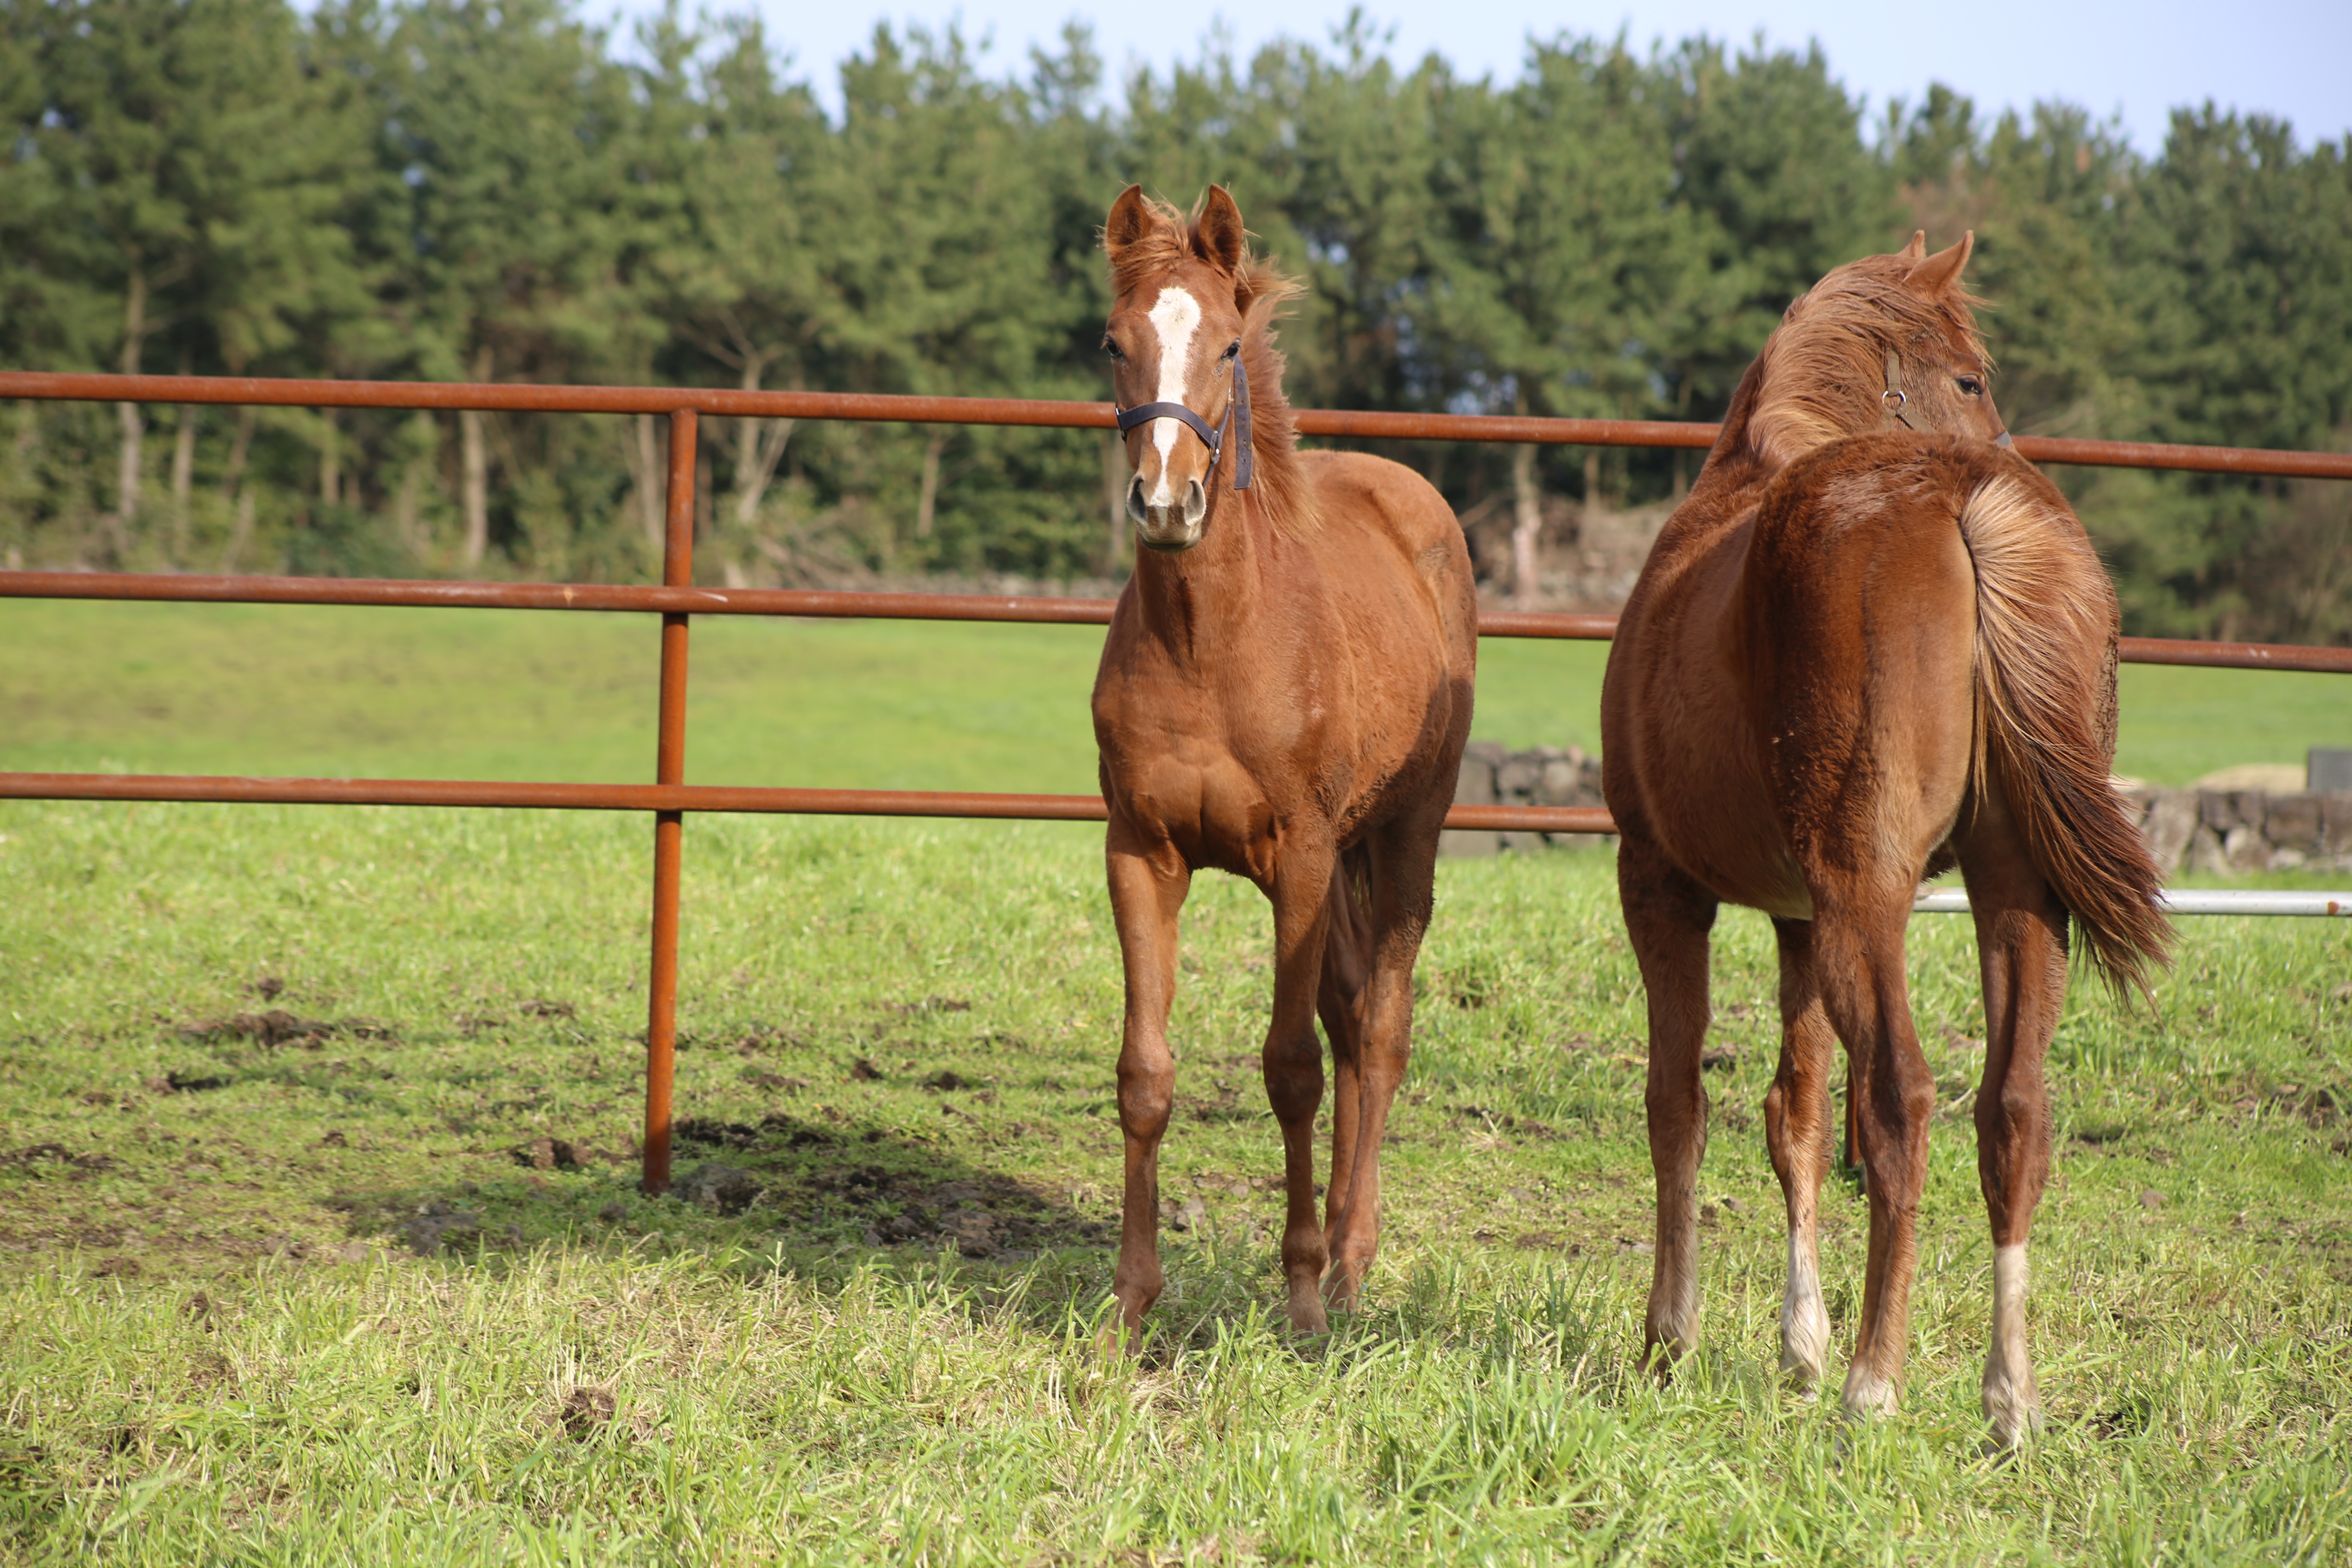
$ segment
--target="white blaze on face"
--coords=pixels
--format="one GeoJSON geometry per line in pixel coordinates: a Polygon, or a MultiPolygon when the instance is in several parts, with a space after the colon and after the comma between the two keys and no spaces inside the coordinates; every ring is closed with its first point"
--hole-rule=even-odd
{"type": "MultiPolygon", "coordinates": [[[[1198,302],[1187,290],[1171,285],[1163,289],[1147,317],[1160,339],[1159,384],[1155,401],[1181,404],[1185,400],[1187,373],[1192,342],[1203,317],[1198,302]]],[[[1160,458],[1160,472],[1148,504],[1163,507],[1174,504],[1168,469],[1181,425],[1176,420],[1164,418],[1152,421],[1150,438],[1160,458]]]]}

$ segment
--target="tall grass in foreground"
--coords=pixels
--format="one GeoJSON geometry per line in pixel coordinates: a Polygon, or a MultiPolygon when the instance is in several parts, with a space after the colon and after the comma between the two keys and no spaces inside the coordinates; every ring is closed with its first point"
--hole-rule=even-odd
{"type": "MultiPolygon", "coordinates": [[[[1271,975],[1264,904],[1246,886],[1204,877],[1187,912],[1176,1123],[1165,1149],[1171,1286],[1139,1363],[1096,1353],[1118,1167],[1110,1085],[1120,994],[1094,829],[700,820],[689,824],[680,1068],[681,1170],[708,1158],[745,1171],[760,1195],[731,1214],[633,1190],[648,832],[635,818],[372,810],[2,805],[0,833],[0,1560],[29,1562],[2333,1562],[2352,1554],[2352,963],[2342,922],[2191,922],[2153,1014],[2078,986],[2054,1053],[2057,1168],[2035,1237],[2034,1343],[2052,1428],[2013,1460],[1981,1454],[1976,1391],[1990,1274],[1968,1116],[1983,1026],[1966,921],[1914,922],[1914,1006],[1940,1092],[1905,1410],[1855,1427],[1770,1377],[1782,1242],[1759,1120],[1776,1041],[1769,927],[1727,910],[1718,934],[1702,1356],[1663,1389],[1635,1366],[1649,1263],[1642,1006],[1602,853],[1447,864],[1420,975],[1417,1049],[1387,1162],[1390,1228],[1362,1313],[1303,1343],[1279,1327],[1275,1134],[1255,1072],[1271,975]]],[[[1825,1201],[1823,1262],[1843,1343],[1859,1300],[1865,1211],[1842,1186],[1825,1201]]]]}

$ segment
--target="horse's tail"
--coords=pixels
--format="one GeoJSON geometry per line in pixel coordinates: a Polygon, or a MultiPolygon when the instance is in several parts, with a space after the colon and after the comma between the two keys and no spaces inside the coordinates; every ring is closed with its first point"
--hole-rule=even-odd
{"type": "Polygon", "coordinates": [[[2147,991],[2149,965],[2165,963],[2173,933],[2158,905],[2161,873],[2110,783],[2116,736],[2117,604],[2114,590],[2077,518],[2053,486],[2021,460],[2010,458],[1979,481],[1960,512],[1959,526],[1975,567],[1977,613],[1978,769],[1994,769],[2032,860],[2068,910],[2095,965],[2114,988],[2147,991]]]}

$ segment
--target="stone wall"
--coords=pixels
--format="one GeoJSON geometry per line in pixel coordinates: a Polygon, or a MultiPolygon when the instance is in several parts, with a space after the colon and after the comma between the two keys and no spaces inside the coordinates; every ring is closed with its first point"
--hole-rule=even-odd
{"type": "MultiPolygon", "coordinates": [[[[1576,748],[1540,747],[1514,753],[1500,742],[1474,741],[1465,748],[1454,804],[1599,807],[1602,805],[1600,760],[1576,748]]],[[[1614,843],[1614,835],[1449,830],[1441,835],[1441,856],[1485,856],[1504,850],[1527,851],[1551,846],[1588,846],[1614,843]]]]}
{"type": "Polygon", "coordinates": [[[2126,796],[2139,813],[2141,828],[2163,873],[2220,873],[2294,868],[2352,869],[2352,794],[2266,794],[2262,791],[2138,790],[2126,796]]]}
{"type": "MultiPolygon", "coordinates": [[[[2136,790],[2125,795],[2164,874],[2242,872],[2300,868],[2352,870],[2352,794],[2269,795],[2259,791],[2192,790],[2136,790]]],[[[1601,761],[1574,747],[1511,751],[1498,742],[1473,742],[1465,751],[1455,804],[1569,806],[1601,806],[1601,761]]],[[[1613,843],[1613,836],[1449,829],[1441,837],[1441,855],[1478,856],[1545,847],[1613,843]]]]}

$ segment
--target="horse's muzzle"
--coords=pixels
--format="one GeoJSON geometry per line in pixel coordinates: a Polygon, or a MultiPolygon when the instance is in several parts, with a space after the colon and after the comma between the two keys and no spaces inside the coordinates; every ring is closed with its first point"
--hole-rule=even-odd
{"type": "Polygon", "coordinates": [[[1165,553],[1181,552],[1196,545],[1202,536],[1207,503],[1205,489],[1200,479],[1187,480],[1181,507],[1154,504],[1145,501],[1143,477],[1139,473],[1131,475],[1126,496],[1126,512],[1145,547],[1165,553]]]}

